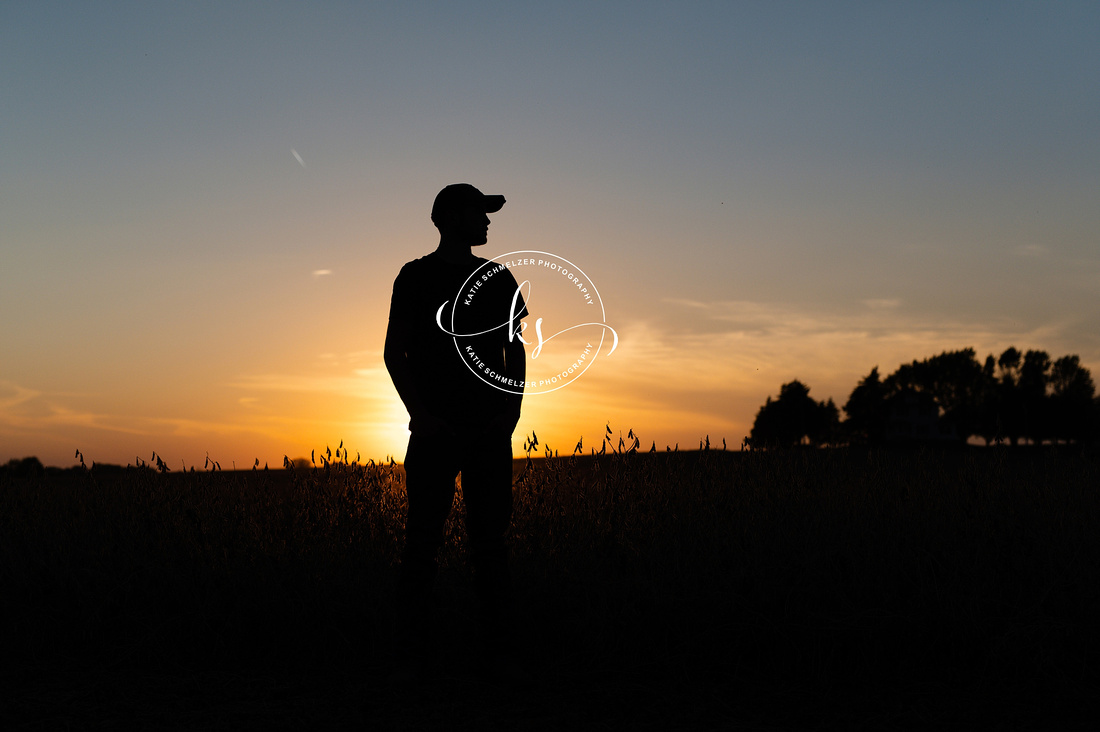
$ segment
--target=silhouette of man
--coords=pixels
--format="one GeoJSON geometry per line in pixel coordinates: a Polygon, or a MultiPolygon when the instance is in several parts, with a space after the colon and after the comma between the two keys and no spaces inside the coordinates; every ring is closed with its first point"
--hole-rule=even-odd
{"type": "Polygon", "coordinates": [[[488,214],[499,211],[506,201],[502,195],[485,195],[469,183],[445,186],[435,198],[431,218],[441,235],[436,250],[404,265],[394,282],[384,354],[388,372],[410,416],[410,437],[404,463],[407,493],[406,543],[399,571],[399,641],[410,659],[421,665],[431,647],[430,597],[446,521],[450,514],[459,473],[466,512],[466,527],[476,592],[480,602],[482,638],[489,662],[503,651],[510,597],[510,585],[505,538],[512,514],[512,463],[511,436],[519,419],[522,395],[487,383],[486,378],[516,389],[525,377],[525,350],[517,334],[520,319],[528,313],[512,273],[472,253],[472,248],[487,244],[488,214]]]}

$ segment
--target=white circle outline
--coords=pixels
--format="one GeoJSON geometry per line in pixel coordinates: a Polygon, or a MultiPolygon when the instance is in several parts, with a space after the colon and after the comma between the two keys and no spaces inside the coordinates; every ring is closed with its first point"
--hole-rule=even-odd
{"type": "MultiPolygon", "coordinates": [[[[527,392],[523,390],[516,391],[496,385],[485,378],[469,364],[458,343],[458,338],[452,335],[452,340],[456,348],[456,352],[468,369],[484,383],[492,387],[510,394],[523,396],[528,395],[547,394],[562,388],[576,380],[588,370],[595,361],[602,347],[606,333],[606,329],[601,329],[601,337],[595,353],[587,365],[572,379],[556,387],[542,391],[527,392]]],[[[487,263],[495,262],[499,259],[521,254],[539,254],[555,258],[567,264],[582,275],[589,283],[595,293],[601,309],[601,322],[606,326],[606,312],[600,295],[593,281],[584,271],[569,260],[555,254],[538,250],[516,250],[486,260],[487,263]]],[[[461,296],[470,280],[475,277],[482,267],[480,264],[466,279],[458,291],[457,296],[461,296]]],[[[454,333],[455,324],[454,319],[458,303],[456,298],[451,315],[451,332],[454,333]]],[[[506,268],[510,273],[512,268],[506,268]]]]}

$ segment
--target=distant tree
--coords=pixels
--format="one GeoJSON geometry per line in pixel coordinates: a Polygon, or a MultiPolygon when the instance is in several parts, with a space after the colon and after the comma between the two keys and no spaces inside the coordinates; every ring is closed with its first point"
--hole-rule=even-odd
{"type": "Polygon", "coordinates": [[[1049,381],[1050,388],[1049,409],[1051,436],[1068,442],[1079,442],[1089,437],[1095,427],[1096,408],[1094,403],[1095,387],[1089,370],[1081,365],[1078,355],[1068,355],[1060,358],[1052,364],[1049,381]]]}
{"type": "Polygon", "coordinates": [[[877,444],[885,440],[889,417],[889,411],[887,401],[888,393],[886,385],[881,381],[877,365],[853,390],[843,408],[847,417],[843,424],[844,433],[850,442],[858,444],[877,444]]]}
{"type": "Polygon", "coordinates": [[[995,401],[995,412],[1001,435],[1007,437],[1012,445],[1016,445],[1024,432],[1024,419],[1022,399],[1019,385],[1022,354],[1014,347],[1009,347],[997,359],[998,370],[995,401]]]}
{"type": "Polygon", "coordinates": [[[826,402],[818,402],[809,397],[809,387],[796,380],[781,386],[779,397],[774,400],[769,396],[756,415],[748,443],[753,447],[788,447],[797,445],[805,441],[812,445],[819,445],[834,440],[838,431],[839,411],[831,399],[826,402]]]}
{"type": "Polygon", "coordinates": [[[1014,384],[1018,383],[1022,354],[1014,347],[1009,347],[1000,355],[997,362],[1000,369],[1000,381],[1014,384]]]}
{"type": "MultiPolygon", "coordinates": [[[[904,435],[933,434],[942,439],[949,434],[964,442],[972,435],[981,436],[987,444],[1006,437],[1014,446],[1024,437],[1037,445],[1048,439],[1078,442],[1100,435],[1100,399],[1088,369],[1082,367],[1078,355],[1065,356],[1053,362],[1044,350],[1028,350],[1025,354],[1011,346],[995,358],[990,353],[981,364],[970,347],[901,365],[895,372],[882,379],[876,366],[853,390],[844,406],[843,435],[853,444],[875,444],[889,439],[905,439],[904,435]],[[936,423],[928,428],[929,418],[936,423]]],[[[779,411],[773,407],[764,414],[764,425],[779,411]]]]}
{"type": "Polygon", "coordinates": [[[0,478],[7,477],[17,480],[30,480],[42,478],[45,472],[44,466],[37,457],[27,457],[21,459],[15,458],[11,459],[4,465],[0,465],[0,478]]]}
{"type": "Polygon", "coordinates": [[[978,433],[984,440],[987,445],[1002,437],[1003,431],[999,417],[999,409],[996,374],[997,362],[991,353],[986,359],[983,365],[978,397],[978,414],[977,425],[978,433]]]}
{"type": "Polygon", "coordinates": [[[813,425],[816,430],[807,436],[813,445],[835,444],[841,441],[840,418],[839,410],[831,397],[825,401],[818,404],[813,425]]]}
{"type": "Polygon", "coordinates": [[[985,390],[982,365],[976,360],[974,348],[967,348],[957,351],[945,351],[937,356],[903,365],[885,380],[888,396],[908,389],[930,395],[940,409],[940,418],[945,427],[952,429],[963,442],[971,435],[980,432],[981,400],[985,390]]]}
{"type": "Polygon", "coordinates": [[[1031,439],[1032,443],[1037,445],[1050,435],[1050,423],[1047,394],[1049,374],[1052,364],[1050,357],[1044,350],[1029,350],[1024,355],[1018,382],[1019,397],[1022,410],[1022,426],[1024,434],[1031,439]]]}
{"type": "Polygon", "coordinates": [[[1085,439],[1096,444],[1100,435],[1100,393],[1093,399],[1093,408],[1090,422],[1091,428],[1085,439]]]}

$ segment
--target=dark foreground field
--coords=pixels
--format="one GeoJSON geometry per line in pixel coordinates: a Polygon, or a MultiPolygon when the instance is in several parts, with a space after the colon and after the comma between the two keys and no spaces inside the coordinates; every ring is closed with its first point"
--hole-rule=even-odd
{"type": "Polygon", "coordinates": [[[470,672],[474,610],[460,526],[449,537],[438,586],[439,660],[426,682],[409,689],[386,681],[399,652],[393,641],[393,568],[399,551],[403,506],[400,469],[390,466],[159,475],[147,470],[47,471],[45,475],[0,473],[0,597],[3,701],[0,723],[5,729],[204,729],[343,728],[382,729],[788,729],[1060,728],[1093,713],[1100,676],[1100,473],[1095,456],[1042,451],[728,453],[720,451],[539,460],[517,482],[513,540],[517,644],[524,673],[493,684],[470,672]]]}

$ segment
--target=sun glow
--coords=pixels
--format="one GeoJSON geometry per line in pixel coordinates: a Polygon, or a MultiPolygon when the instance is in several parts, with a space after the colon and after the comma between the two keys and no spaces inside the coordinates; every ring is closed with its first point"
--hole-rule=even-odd
{"type": "Polygon", "coordinates": [[[409,415],[395,391],[390,399],[386,400],[371,417],[369,424],[363,435],[365,444],[372,446],[373,452],[390,456],[399,462],[403,460],[410,433],[408,429],[409,415]]]}

